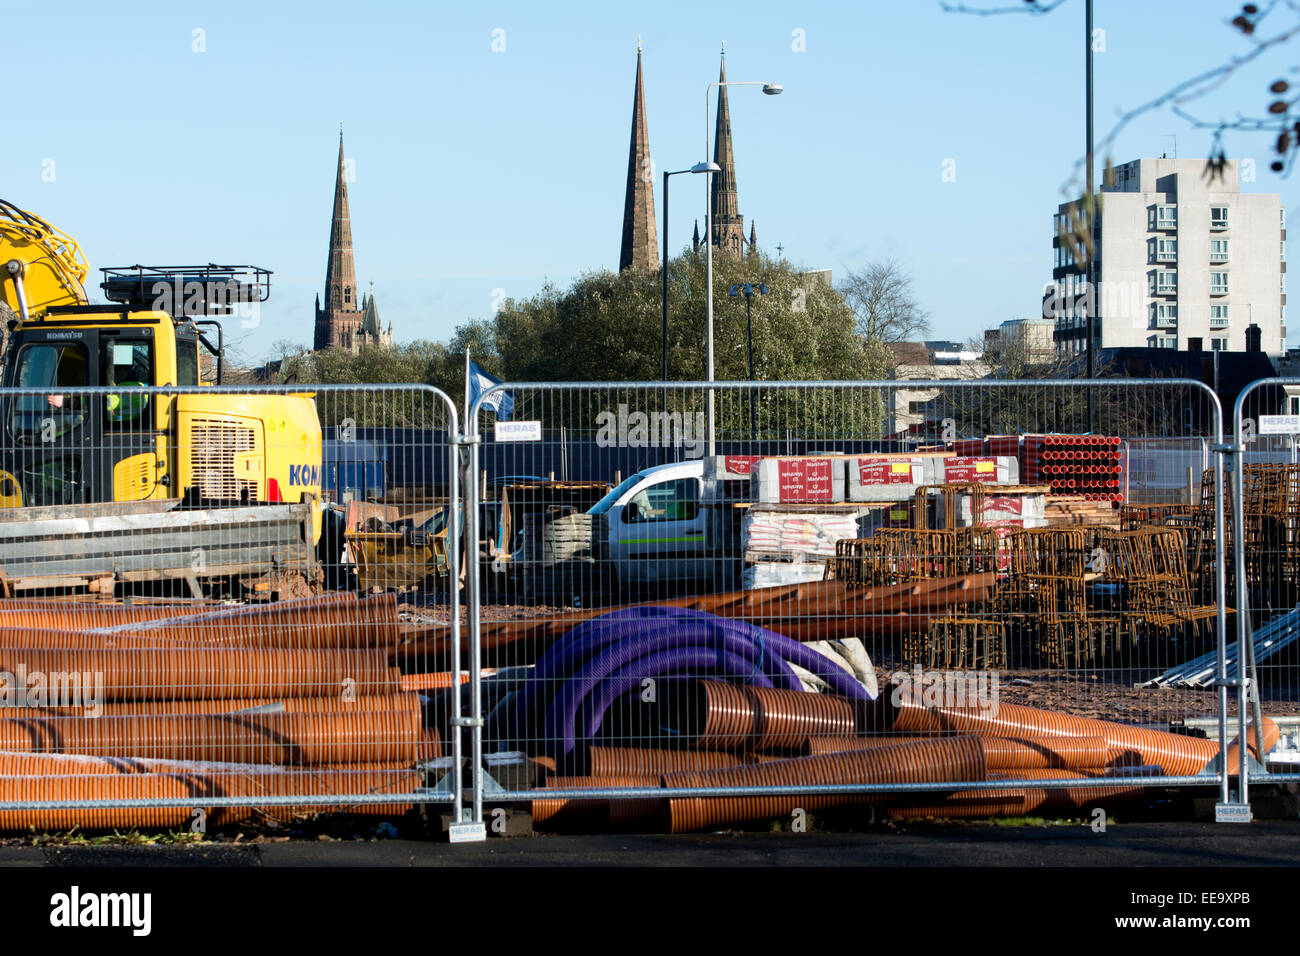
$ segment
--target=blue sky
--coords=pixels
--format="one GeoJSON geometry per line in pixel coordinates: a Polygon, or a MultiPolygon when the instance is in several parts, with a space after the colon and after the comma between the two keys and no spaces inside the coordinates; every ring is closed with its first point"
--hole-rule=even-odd
{"type": "MultiPolygon", "coordinates": [[[[877,257],[897,256],[911,273],[938,337],[966,338],[1007,318],[1034,314],[1051,268],[1051,217],[1082,150],[1082,0],[1073,0],[1047,16],[972,17],[945,13],[933,2],[612,4],[250,3],[151,3],[23,5],[8,10],[0,44],[10,81],[0,173],[5,196],[77,237],[94,268],[135,263],[252,262],[275,270],[274,290],[256,328],[231,328],[246,359],[260,360],[279,339],[310,344],[313,296],[323,285],[339,122],[356,169],[350,195],[358,280],[374,281],[381,313],[399,340],[447,338],[462,321],[491,316],[495,295],[528,296],[548,279],[562,286],[584,271],[617,266],[637,37],[643,38],[650,148],[660,170],[688,167],[704,154],[706,85],[717,78],[719,43],[726,41],[729,79],[780,82],[786,93],[772,98],[746,87],[730,91],[740,209],[768,249],[779,243],[795,264],[841,272],[877,257]],[[492,51],[496,30],[504,31],[504,52],[492,51]]],[[[1206,0],[1096,0],[1096,26],[1105,31],[1105,51],[1096,55],[1098,139],[1118,113],[1249,47],[1225,22],[1241,4],[1206,0]]],[[[1177,149],[1179,157],[1204,156],[1211,136],[1162,111],[1140,119],[1121,135],[1112,155],[1116,163],[1177,149]]],[[[1267,87],[1295,58],[1296,42],[1241,73],[1195,108],[1211,120],[1267,105],[1267,87]]],[[[671,199],[671,247],[683,248],[706,201],[700,177],[676,177],[671,199]]],[[[1271,174],[1266,139],[1237,135],[1227,141],[1230,156],[1256,158],[1258,192],[1277,192],[1291,206],[1297,183],[1271,174]]]]}

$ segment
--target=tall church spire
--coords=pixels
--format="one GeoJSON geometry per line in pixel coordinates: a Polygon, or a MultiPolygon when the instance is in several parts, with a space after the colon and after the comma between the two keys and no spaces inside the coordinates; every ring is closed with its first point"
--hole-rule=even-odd
{"type": "Polygon", "coordinates": [[[340,127],[340,135],[323,307],[317,309],[313,343],[317,350],[339,345],[346,345],[350,328],[358,323],[360,317],[356,284],[347,189],[346,167],[342,131],[340,127]]]}
{"type": "Polygon", "coordinates": [[[641,48],[638,41],[636,78],[635,83],[619,270],[631,267],[645,271],[652,271],[657,267],[658,257],[653,188],[654,171],[650,156],[644,95],[641,48]]]}
{"type": "MultiPolygon", "coordinates": [[[[719,87],[714,142],[714,161],[721,169],[713,175],[711,199],[712,233],[711,240],[719,249],[740,256],[744,242],[743,218],[739,213],[727,90],[723,84],[719,87]]],[[[724,50],[720,70],[720,83],[726,83],[724,50]]]]}

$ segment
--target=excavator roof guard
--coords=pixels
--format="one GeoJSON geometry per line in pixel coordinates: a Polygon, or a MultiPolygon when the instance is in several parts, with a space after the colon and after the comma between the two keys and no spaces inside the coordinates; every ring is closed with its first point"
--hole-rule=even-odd
{"type": "Polygon", "coordinates": [[[271,270],[249,265],[209,265],[104,267],[100,270],[105,277],[100,286],[109,301],[121,303],[132,309],[159,309],[176,317],[191,316],[229,315],[236,304],[266,301],[269,297],[271,270]]]}

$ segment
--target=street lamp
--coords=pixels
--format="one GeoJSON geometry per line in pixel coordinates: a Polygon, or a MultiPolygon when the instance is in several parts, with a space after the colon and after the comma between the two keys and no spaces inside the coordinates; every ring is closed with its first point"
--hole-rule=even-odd
{"type": "MultiPolygon", "coordinates": [[[[756,290],[761,295],[768,294],[768,289],[764,283],[755,284],[747,282],[731,284],[728,295],[732,297],[744,294],[746,302],[748,356],[749,381],[755,382],[754,356],[752,330],[752,296],[756,290]]],[[[751,442],[756,441],[756,417],[754,391],[751,387],[749,391],[749,402],[751,442]]]]}
{"type": "Polygon", "coordinates": [[[668,269],[669,257],[668,218],[669,212],[668,208],[669,176],[685,173],[696,173],[717,171],[720,167],[713,163],[700,163],[688,169],[673,171],[665,171],[663,176],[663,266],[661,271],[662,289],[662,319],[661,340],[662,362],[662,377],[665,382],[669,379],[668,360],[668,269]]]}
{"type": "MultiPolygon", "coordinates": [[[[715,380],[714,367],[713,303],[712,286],[712,250],[713,246],[710,181],[706,175],[706,229],[705,233],[706,249],[706,344],[707,379],[711,383],[715,380]]],[[[715,81],[706,87],[706,162],[709,155],[709,104],[713,87],[739,85],[759,85],[765,95],[777,95],[783,92],[783,87],[779,84],[751,81],[715,81]]],[[[715,412],[714,391],[710,388],[707,394],[707,454],[715,455],[715,412]]],[[[716,163],[699,163],[695,168],[702,172],[715,172],[720,170],[716,163]]]]}

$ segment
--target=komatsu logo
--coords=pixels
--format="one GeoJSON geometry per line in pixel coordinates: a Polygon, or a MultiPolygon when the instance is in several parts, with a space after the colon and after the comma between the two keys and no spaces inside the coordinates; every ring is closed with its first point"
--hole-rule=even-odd
{"type": "Polygon", "coordinates": [[[302,464],[303,465],[289,465],[289,485],[297,485],[315,486],[320,484],[320,470],[319,466],[302,464]]]}

